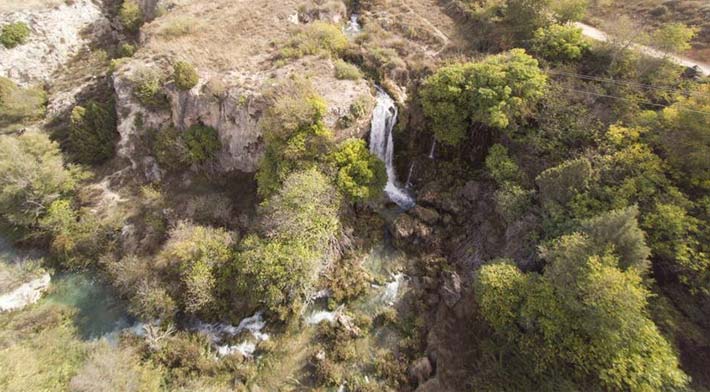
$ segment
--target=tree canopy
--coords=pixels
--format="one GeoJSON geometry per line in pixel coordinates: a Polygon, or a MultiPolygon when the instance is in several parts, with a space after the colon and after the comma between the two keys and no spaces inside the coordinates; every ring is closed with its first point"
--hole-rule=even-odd
{"type": "Polygon", "coordinates": [[[424,81],[421,92],[421,98],[424,112],[429,120],[437,140],[450,145],[457,145],[465,138],[470,127],[477,123],[504,130],[518,117],[522,116],[544,93],[547,79],[545,74],[541,71],[536,60],[530,56],[522,49],[514,49],[506,53],[490,56],[478,62],[458,64],[443,67],[424,81]]]}

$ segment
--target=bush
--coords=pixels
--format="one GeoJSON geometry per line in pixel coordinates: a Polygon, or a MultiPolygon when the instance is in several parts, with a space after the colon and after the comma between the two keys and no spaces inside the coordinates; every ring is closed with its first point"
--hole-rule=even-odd
{"type": "Polygon", "coordinates": [[[167,97],[162,91],[162,86],[164,82],[164,75],[159,71],[152,68],[139,68],[133,75],[131,79],[134,85],[134,89],[133,94],[140,102],[147,106],[156,108],[165,107],[168,105],[167,97]]]}
{"type": "Polygon", "coordinates": [[[328,23],[320,21],[316,21],[305,26],[286,43],[285,47],[281,49],[281,57],[286,58],[298,58],[310,55],[331,55],[336,56],[342,53],[347,47],[349,43],[347,38],[338,26],[328,23]]]}
{"type": "Polygon", "coordinates": [[[100,163],[112,157],[114,152],[114,145],[118,135],[116,128],[116,115],[113,103],[103,104],[94,101],[90,101],[85,107],[81,106],[75,106],[72,111],[71,116],[71,124],[69,134],[69,141],[72,150],[77,159],[81,162],[90,163],[100,163]]]}
{"type": "Polygon", "coordinates": [[[123,43],[119,48],[119,52],[118,50],[119,57],[123,58],[124,57],[132,57],[135,53],[137,48],[133,45],[128,43],[123,43]]]}
{"type": "Polygon", "coordinates": [[[191,314],[204,313],[217,305],[215,292],[218,273],[232,258],[232,248],[234,241],[232,234],[224,230],[201,226],[197,226],[181,221],[170,233],[170,238],[156,257],[156,265],[162,272],[161,277],[167,281],[169,294],[174,298],[180,308],[191,314]]]}
{"type": "Polygon", "coordinates": [[[508,182],[518,182],[521,178],[521,174],[518,166],[516,162],[510,158],[507,148],[499,144],[494,144],[489,150],[485,160],[485,165],[491,176],[500,186],[508,182]]]}
{"type": "Polygon", "coordinates": [[[172,171],[176,171],[184,169],[190,165],[190,154],[186,145],[179,132],[174,127],[168,127],[154,133],[152,144],[152,153],[160,166],[164,169],[172,171]]]}
{"type": "Polygon", "coordinates": [[[25,43],[31,32],[31,31],[27,24],[20,22],[16,22],[14,23],[10,23],[3,26],[0,32],[0,43],[4,46],[9,49],[25,43]]]}
{"type": "Polygon", "coordinates": [[[124,0],[123,4],[122,4],[118,14],[119,20],[125,29],[131,32],[137,33],[144,21],[144,16],[139,4],[134,0],[124,0]]]}
{"type": "Polygon", "coordinates": [[[591,47],[583,36],[581,29],[571,25],[559,25],[555,24],[547,27],[538,29],[534,34],[532,42],[532,50],[544,58],[551,61],[571,61],[578,60],[591,47]]]}
{"type": "Polygon", "coordinates": [[[121,348],[113,347],[108,343],[102,341],[87,361],[70,382],[69,389],[73,392],[114,391],[139,392],[157,392],[161,390],[162,375],[159,371],[148,364],[141,361],[137,353],[129,348],[121,348]]]}
{"type": "Polygon", "coordinates": [[[33,226],[44,215],[51,204],[58,199],[71,196],[75,190],[79,182],[85,175],[81,170],[72,166],[65,167],[62,155],[57,143],[50,141],[46,135],[32,132],[28,132],[20,136],[0,136],[0,209],[4,221],[21,228],[33,226]]]}
{"type": "Polygon", "coordinates": [[[364,76],[357,66],[348,63],[341,59],[337,59],[334,63],[335,69],[335,75],[337,79],[356,80],[360,79],[364,76]]]}
{"type": "Polygon", "coordinates": [[[555,167],[550,168],[542,172],[535,180],[539,190],[540,197],[544,203],[555,202],[563,205],[570,201],[576,194],[586,189],[588,186],[592,176],[592,170],[591,163],[585,158],[581,158],[574,160],[567,161],[555,167]]]}
{"type": "Polygon", "coordinates": [[[119,229],[99,220],[98,216],[92,212],[84,210],[76,211],[68,200],[57,200],[50,205],[45,216],[40,219],[39,227],[51,236],[51,251],[64,268],[76,270],[88,268],[95,265],[100,257],[108,250],[114,234],[119,229]]]}
{"type": "Polygon", "coordinates": [[[195,124],[186,130],[181,136],[184,141],[187,148],[190,163],[195,164],[200,164],[205,162],[214,158],[215,154],[221,149],[221,144],[217,130],[213,128],[200,124],[195,124]]]}
{"type": "Polygon", "coordinates": [[[336,183],[342,193],[355,202],[361,202],[374,199],[381,195],[387,182],[387,175],[385,166],[383,162],[369,151],[364,141],[360,139],[348,139],[339,146],[338,150],[333,153],[329,156],[337,171],[336,183]]]}
{"type": "Polygon", "coordinates": [[[257,174],[258,189],[260,196],[267,197],[278,189],[282,181],[293,171],[310,167],[330,149],[332,137],[332,133],[323,123],[323,119],[326,113],[326,105],[323,99],[317,95],[310,84],[300,79],[282,87],[284,91],[278,93],[273,104],[262,118],[262,127],[266,143],[266,150],[257,174]]]}
{"type": "Polygon", "coordinates": [[[42,90],[38,88],[23,88],[18,86],[9,79],[0,76],[0,126],[6,126],[18,122],[39,118],[44,115],[47,98],[46,93],[42,90]]]}
{"type": "Polygon", "coordinates": [[[508,223],[512,223],[523,215],[532,205],[532,192],[514,184],[509,183],[505,183],[495,192],[494,196],[496,212],[504,218],[508,223]]]}
{"type": "Polygon", "coordinates": [[[173,79],[177,88],[180,90],[189,90],[193,88],[199,82],[199,77],[194,67],[190,63],[182,61],[177,61],[174,65],[173,79]]]}
{"type": "Polygon", "coordinates": [[[195,18],[182,16],[180,16],[164,22],[157,34],[166,39],[171,39],[190,34],[194,31],[198,22],[195,18]]]}

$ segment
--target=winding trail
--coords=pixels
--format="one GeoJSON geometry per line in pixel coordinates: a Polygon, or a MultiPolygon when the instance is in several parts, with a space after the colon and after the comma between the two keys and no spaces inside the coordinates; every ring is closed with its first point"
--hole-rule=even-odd
{"type": "MultiPolygon", "coordinates": [[[[662,58],[666,57],[679,64],[686,67],[693,67],[697,66],[703,74],[710,75],[710,63],[698,61],[681,55],[675,55],[669,54],[647,46],[637,44],[633,44],[632,47],[647,55],[658,58],[662,58]]],[[[605,42],[609,40],[608,36],[605,32],[584,23],[577,22],[573,24],[582,30],[583,34],[588,37],[598,41],[605,42]]]]}

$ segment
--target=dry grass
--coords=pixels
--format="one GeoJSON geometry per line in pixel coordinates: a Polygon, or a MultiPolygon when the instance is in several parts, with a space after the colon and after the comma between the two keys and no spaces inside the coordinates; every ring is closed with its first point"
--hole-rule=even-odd
{"type": "Polygon", "coordinates": [[[148,38],[145,47],[141,52],[145,55],[162,55],[177,56],[192,63],[199,69],[208,69],[216,71],[239,69],[255,71],[268,67],[265,63],[273,51],[272,43],[280,42],[288,38],[293,25],[288,22],[288,16],[296,13],[301,2],[297,0],[196,0],[189,2],[183,2],[163,16],[142,28],[148,38]],[[196,23],[184,23],[192,20],[196,23]]]}

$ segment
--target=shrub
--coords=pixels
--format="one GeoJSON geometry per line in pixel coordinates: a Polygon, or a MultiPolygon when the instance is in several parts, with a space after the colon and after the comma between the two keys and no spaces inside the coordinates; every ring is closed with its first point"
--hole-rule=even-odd
{"type": "Polygon", "coordinates": [[[105,105],[91,100],[85,107],[81,106],[75,106],[72,111],[71,116],[71,124],[69,134],[69,141],[73,152],[79,161],[89,163],[100,163],[112,157],[114,152],[114,145],[118,135],[116,128],[116,118],[115,109],[112,102],[105,105]]]}
{"type": "Polygon", "coordinates": [[[182,135],[184,141],[187,148],[189,159],[192,164],[200,164],[205,162],[214,158],[215,154],[221,149],[221,144],[217,130],[213,128],[200,124],[195,124],[186,130],[182,135]]]}
{"type": "Polygon", "coordinates": [[[326,22],[316,21],[305,26],[286,43],[284,48],[281,49],[281,57],[286,58],[298,58],[310,55],[332,55],[336,56],[342,53],[347,47],[349,43],[347,38],[338,26],[326,22]]]}
{"type": "Polygon", "coordinates": [[[140,102],[147,106],[159,108],[167,106],[168,103],[166,95],[162,91],[162,87],[164,80],[163,74],[158,70],[151,68],[139,68],[133,75],[131,79],[134,85],[134,89],[133,94],[140,102]]]}
{"type": "Polygon", "coordinates": [[[162,37],[167,39],[171,39],[179,37],[190,34],[194,31],[196,26],[198,22],[195,18],[189,17],[180,16],[169,20],[164,22],[157,33],[162,37]]]}
{"type": "Polygon", "coordinates": [[[44,134],[29,132],[19,136],[0,136],[0,209],[3,219],[13,225],[21,227],[28,227],[36,224],[39,218],[44,215],[49,207],[55,200],[72,195],[80,180],[85,176],[83,172],[77,168],[72,166],[65,167],[63,158],[57,143],[53,142],[44,134]]]}
{"type": "Polygon", "coordinates": [[[6,125],[10,125],[14,123],[38,118],[44,115],[47,98],[46,94],[43,90],[36,88],[23,88],[18,86],[9,79],[0,76],[0,126],[6,125]]]}
{"type": "Polygon", "coordinates": [[[157,392],[161,390],[162,374],[156,369],[147,363],[143,363],[137,353],[129,348],[115,348],[108,343],[102,341],[87,361],[69,383],[69,389],[74,392],[112,391],[141,392],[157,392]]]}
{"type": "Polygon", "coordinates": [[[387,175],[385,166],[383,162],[369,151],[364,141],[360,139],[349,139],[341,144],[337,151],[334,152],[329,156],[337,171],[336,184],[342,193],[355,202],[360,202],[373,199],[381,195],[384,188],[387,182],[387,175]]]}
{"type": "Polygon", "coordinates": [[[509,224],[522,216],[532,205],[532,192],[514,184],[509,183],[505,183],[495,192],[494,196],[496,212],[504,218],[509,224]]]}
{"type": "Polygon", "coordinates": [[[293,171],[310,167],[330,149],[332,137],[332,132],[322,123],[326,112],[326,105],[322,98],[318,96],[310,84],[301,80],[297,80],[283,87],[284,91],[278,93],[273,104],[262,119],[262,127],[266,143],[266,150],[257,174],[258,190],[260,195],[267,197],[277,190],[284,179],[293,171]]]}
{"type": "Polygon", "coordinates": [[[115,233],[118,228],[101,221],[96,214],[85,210],[76,211],[68,200],[56,200],[48,207],[46,215],[39,220],[39,227],[51,236],[51,252],[65,268],[79,270],[95,265],[97,261],[108,249],[115,233]]]}
{"type": "Polygon", "coordinates": [[[152,153],[160,166],[166,170],[175,171],[181,170],[190,165],[190,153],[179,132],[174,127],[168,127],[154,133],[152,144],[152,153]]]}
{"type": "Polygon", "coordinates": [[[363,77],[362,73],[357,66],[348,63],[341,59],[337,59],[334,63],[335,69],[335,75],[337,79],[356,80],[360,79],[363,77]]]}
{"type": "Polygon", "coordinates": [[[135,53],[137,48],[133,45],[128,43],[123,43],[119,48],[119,52],[118,50],[119,57],[123,58],[124,57],[132,57],[135,53]]]}
{"type": "Polygon", "coordinates": [[[181,90],[189,90],[195,86],[199,82],[199,77],[194,67],[190,63],[182,61],[177,61],[174,65],[173,79],[177,88],[181,90]]]}
{"type": "Polygon", "coordinates": [[[586,189],[588,186],[592,176],[592,170],[591,163],[585,158],[581,158],[564,162],[556,167],[550,168],[542,172],[535,180],[536,184],[538,185],[540,197],[544,203],[555,202],[561,204],[565,204],[571,200],[576,194],[586,189]]]}
{"type": "Polygon", "coordinates": [[[0,43],[4,46],[9,49],[25,43],[31,32],[31,31],[27,24],[20,22],[16,22],[14,23],[10,23],[3,26],[0,32],[0,43]]]}
{"type": "Polygon", "coordinates": [[[140,28],[144,21],[144,16],[139,4],[134,0],[124,0],[123,4],[122,4],[118,14],[119,20],[125,29],[131,32],[137,32],[140,28]]]}
{"type": "Polygon", "coordinates": [[[178,304],[180,308],[189,313],[194,314],[207,311],[212,307],[217,305],[215,293],[218,272],[232,259],[232,248],[234,241],[233,235],[225,230],[193,225],[181,221],[170,233],[169,239],[156,257],[156,266],[164,272],[160,275],[169,283],[168,291],[178,304]]]}
{"type": "Polygon", "coordinates": [[[499,144],[495,144],[490,148],[485,160],[485,165],[490,174],[499,185],[509,182],[516,182],[520,180],[521,174],[517,163],[510,158],[507,148],[499,144]]]}
{"type": "Polygon", "coordinates": [[[534,34],[532,42],[532,50],[544,58],[551,61],[570,61],[577,60],[591,47],[583,36],[581,29],[571,25],[559,25],[555,24],[547,27],[538,29],[534,34]]]}

